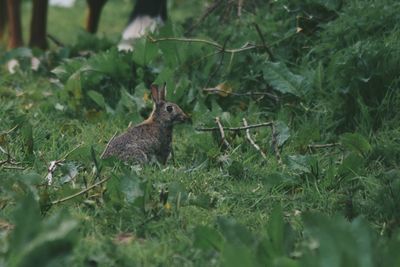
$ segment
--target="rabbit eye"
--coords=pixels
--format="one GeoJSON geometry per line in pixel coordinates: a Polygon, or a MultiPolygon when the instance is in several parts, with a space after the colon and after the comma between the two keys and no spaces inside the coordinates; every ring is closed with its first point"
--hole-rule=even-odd
{"type": "Polygon", "coordinates": [[[173,107],[171,106],[167,106],[166,109],[170,114],[173,110],[173,107]]]}

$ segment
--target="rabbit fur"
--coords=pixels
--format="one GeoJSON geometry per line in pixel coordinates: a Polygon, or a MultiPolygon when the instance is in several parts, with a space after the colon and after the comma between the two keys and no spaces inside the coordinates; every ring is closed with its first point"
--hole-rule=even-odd
{"type": "Polygon", "coordinates": [[[187,121],[189,118],[178,105],[165,101],[166,91],[166,84],[160,89],[154,83],[151,87],[151,95],[154,103],[153,110],[148,119],[137,125],[131,127],[124,133],[110,140],[103,153],[102,158],[114,156],[126,162],[147,163],[154,157],[161,163],[165,164],[171,151],[173,128],[175,124],[187,121]]]}

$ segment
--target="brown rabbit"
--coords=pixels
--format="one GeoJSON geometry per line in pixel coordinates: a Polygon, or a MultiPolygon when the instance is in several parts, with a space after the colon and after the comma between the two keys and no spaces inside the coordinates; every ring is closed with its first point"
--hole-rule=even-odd
{"type": "Polygon", "coordinates": [[[162,89],[159,89],[158,86],[153,84],[151,87],[151,93],[154,104],[152,112],[148,119],[136,126],[132,126],[124,133],[110,140],[105,150],[102,155],[103,159],[111,156],[115,156],[126,162],[148,163],[154,156],[160,163],[165,164],[171,151],[172,134],[174,124],[180,123],[190,119],[179,106],[173,103],[166,102],[165,98],[166,94],[166,88],[165,83],[162,89]]]}

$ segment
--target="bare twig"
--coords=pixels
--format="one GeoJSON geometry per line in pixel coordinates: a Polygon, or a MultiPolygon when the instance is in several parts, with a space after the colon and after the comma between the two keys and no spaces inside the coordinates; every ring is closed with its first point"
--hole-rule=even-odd
{"type": "Polygon", "coordinates": [[[115,137],[117,133],[117,130],[112,137],[108,142],[105,148],[100,157],[101,158],[103,158],[104,155],[106,150],[107,150],[110,144],[113,140],[115,137]]]}
{"type": "Polygon", "coordinates": [[[168,41],[185,42],[192,43],[194,42],[207,44],[216,47],[219,51],[229,53],[236,53],[245,51],[257,48],[264,47],[259,45],[251,44],[247,42],[241,47],[237,48],[225,49],[224,46],[216,42],[208,40],[195,38],[188,38],[170,37],[160,38],[156,39],[149,35],[147,36],[150,41],[154,43],[168,41]]]}
{"type": "Polygon", "coordinates": [[[244,93],[239,93],[224,91],[220,89],[216,88],[204,88],[203,91],[209,93],[222,93],[234,96],[250,96],[248,97],[257,96],[267,96],[270,98],[274,99],[275,101],[279,101],[279,97],[276,95],[271,93],[265,92],[252,92],[252,91],[244,93]]]}
{"type": "Polygon", "coordinates": [[[262,42],[263,46],[263,47],[269,56],[269,57],[271,61],[275,61],[275,59],[272,53],[272,52],[267,44],[263,35],[260,28],[259,27],[257,23],[253,23],[254,27],[255,27],[258,34],[262,42]]]}
{"type": "Polygon", "coordinates": [[[58,39],[54,36],[50,34],[47,34],[47,38],[48,38],[59,47],[62,48],[66,46],[58,39]]]}
{"type": "Polygon", "coordinates": [[[58,200],[54,201],[53,201],[49,204],[54,205],[55,205],[72,199],[83,194],[84,194],[94,188],[104,183],[110,179],[112,177],[110,176],[109,176],[90,186],[85,189],[78,192],[74,194],[58,200]]]}
{"type": "MultiPolygon", "coordinates": [[[[255,142],[251,137],[249,129],[246,129],[246,136],[248,140],[255,149],[260,152],[261,156],[265,159],[267,158],[265,154],[261,149],[255,142]]],[[[247,119],[243,118],[243,122],[245,127],[248,127],[247,119]]]]}
{"type": "MultiPolygon", "coordinates": [[[[2,166],[3,169],[18,170],[23,170],[27,169],[26,167],[22,167],[13,165],[6,165],[2,166]]],[[[16,164],[14,163],[9,163],[12,164],[16,164]]]]}
{"type": "MultiPolygon", "coordinates": [[[[265,122],[267,123],[263,123],[251,125],[240,127],[223,127],[221,128],[225,131],[238,131],[255,128],[264,127],[269,127],[273,125],[273,122],[265,122]]],[[[200,128],[198,127],[194,129],[197,131],[220,131],[220,128],[218,127],[204,128],[200,128]]]]}
{"type": "Polygon", "coordinates": [[[221,53],[221,57],[219,61],[219,63],[213,72],[210,74],[205,86],[206,87],[207,87],[209,83],[214,77],[221,67],[222,65],[225,53],[224,53],[226,45],[230,37],[229,35],[228,37],[224,42],[224,44],[221,51],[218,53],[221,53]]]}
{"type": "Polygon", "coordinates": [[[282,164],[282,161],[279,149],[279,146],[277,140],[277,134],[274,122],[271,127],[272,127],[272,145],[273,143],[274,150],[276,157],[277,160],[280,165],[282,164]]]}
{"type": "Polygon", "coordinates": [[[222,141],[227,147],[230,147],[230,145],[226,139],[225,136],[224,129],[220,121],[219,117],[216,117],[215,120],[218,126],[218,129],[220,133],[222,141]]]}
{"type": "Polygon", "coordinates": [[[15,125],[14,127],[8,130],[1,133],[0,134],[1,135],[7,135],[14,131],[14,130],[18,128],[19,125],[15,125]]]}
{"type": "Polygon", "coordinates": [[[308,147],[309,150],[315,149],[326,148],[334,147],[339,146],[342,144],[340,143],[330,143],[326,144],[309,144],[308,147]]]}
{"type": "MultiPolygon", "coordinates": [[[[0,167],[6,168],[7,169],[11,169],[10,166],[2,166],[6,164],[8,164],[13,165],[15,165],[13,166],[22,164],[20,162],[16,162],[12,157],[10,153],[9,154],[8,149],[7,147],[7,151],[2,147],[0,145],[0,152],[4,153],[7,157],[8,158],[0,162],[0,167]]],[[[13,168],[16,169],[18,168],[13,168]]]]}

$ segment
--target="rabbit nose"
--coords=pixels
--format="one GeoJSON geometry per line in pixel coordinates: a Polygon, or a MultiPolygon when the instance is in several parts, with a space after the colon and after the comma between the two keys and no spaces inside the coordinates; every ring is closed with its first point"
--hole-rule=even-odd
{"type": "Polygon", "coordinates": [[[186,122],[187,122],[192,125],[193,123],[192,118],[186,115],[186,122]]]}
{"type": "Polygon", "coordinates": [[[180,119],[184,122],[191,122],[191,117],[190,117],[186,114],[182,112],[181,117],[180,115],[181,118],[180,119]]]}

